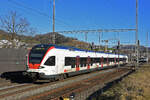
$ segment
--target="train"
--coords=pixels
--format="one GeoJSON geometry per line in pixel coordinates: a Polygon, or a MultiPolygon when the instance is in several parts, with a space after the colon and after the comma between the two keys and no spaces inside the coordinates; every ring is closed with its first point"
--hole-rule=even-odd
{"type": "Polygon", "coordinates": [[[128,62],[128,56],[119,54],[121,55],[110,53],[98,52],[90,50],[85,50],[72,47],[60,46],[55,45],[51,44],[39,44],[32,47],[27,57],[27,69],[25,73],[25,75],[26,75],[35,80],[40,79],[56,80],[60,80],[71,76],[78,75],[84,73],[88,73],[94,71],[117,66],[119,63],[120,65],[127,64],[128,62]]]}

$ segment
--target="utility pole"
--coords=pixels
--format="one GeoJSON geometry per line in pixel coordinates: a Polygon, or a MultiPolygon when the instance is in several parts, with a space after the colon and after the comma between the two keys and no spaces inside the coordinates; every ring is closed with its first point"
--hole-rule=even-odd
{"type": "Polygon", "coordinates": [[[101,33],[99,31],[99,51],[101,48],[100,49],[101,40],[101,33]]]}
{"type": "Polygon", "coordinates": [[[119,58],[121,57],[119,57],[120,53],[120,41],[118,41],[118,69],[120,66],[120,62],[119,64],[120,60],[119,58]]]}
{"type": "Polygon", "coordinates": [[[89,33],[85,32],[85,41],[88,42],[87,39],[87,34],[89,33]]]}
{"type": "MultiPolygon", "coordinates": [[[[85,42],[88,43],[87,38],[87,36],[88,32],[85,32],[85,42]]],[[[86,46],[86,48],[89,48],[89,46],[86,46]]]]}
{"type": "Polygon", "coordinates": [[[110,41],[106,40],[102,40],[102,42],[105,42],[105,50],[103,51],[107,52],[108,50],[108,42],[110,41]]]}
{"type": "Polygon", "coordinates": [[[55,45],[55,34],[56,36],[55,31],[55,0],[53,0],[53,42],[55,45]]]}
{"type": "Polygon", "coordinates": [[[136,69],[139,65],[139,47],[138,34],[138,0],[136,0],[136,50],[137,60],[136,64],[137,62],[136,67],[136,69]]]}
{"type": "Polygon", "coordinates": [[[148,60],[149,56],[148,44],[149,39],[148,36],[149,36],[147,31],[147,65],[148,63],[149,58],[148,60]]]}

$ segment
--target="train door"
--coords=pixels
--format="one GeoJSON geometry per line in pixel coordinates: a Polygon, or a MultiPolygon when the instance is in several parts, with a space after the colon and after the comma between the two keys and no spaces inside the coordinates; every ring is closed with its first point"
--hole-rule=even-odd
{"type": "Polygon", "coordinates": [[[65,57],[63,56],[60,57],[59,55],[57,58],[57,64],[56,69],[58,74],[63,73],[64,73],[65,60],[65,57]]]}
{"type": "Polygon", "coordinates": [[[101,57],[101,66],[103,69],[103,65],[104,59],[105,58],[101,57]]]}
{"type": "Polygon", "coordinates": [[[80,57],[78,55],[76,58],[76,71],[79,71],[80,69],[79,64],[80,66],[80,57]]]}
{"type": "Polygon", "coordinates": [[[48,57],[48,58],[44,64],[45,68],[44,70],[45,72],[46,73],[50,75],[53,74],[57,74],[56,65],[57,65],[56,61],[57,57],[55,56],[52,56],[48,57]]]}
{"type": "Polygon", "coordinates": [[[90,63],[91,61],[90,56],[88,56],[87,61],[87,69],[90,69],[90,63]]]}

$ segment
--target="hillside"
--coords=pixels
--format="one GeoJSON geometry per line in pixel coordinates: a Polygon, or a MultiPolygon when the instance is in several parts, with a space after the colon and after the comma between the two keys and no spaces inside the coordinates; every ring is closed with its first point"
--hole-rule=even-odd
{"type": "Polygon", "coordinates": [[[10,34],[9,34],[6,32],[2,30],[0,30],[0,40],[4,39],[9,40],[11,38],[10,34]]]}
{"type": "MultiPolygon", "coordinates": [[[[135,51],[136,46],[134,45],[120,45],[120,49],[123,50],[135,51]]],[[[146,52],[147,47],[141,46],[139,46],[139,50],[142,52],[146,52]]],[[[117,46],[112,47],[115,49],[117,49],[117,46]]],[[[150,51],[150,48],[148,48],[149,49],[150,51]]]]}
{"type": "MultiPolygon", "coordinates": [[[[16,35],[16,40],[20,42],[22,42],[23,45],[32,46],[36,44],[51,44],[54,42],[52,41],[54,33],[47,33],[45,34],[38,34],[32,37],[33,36],[18,35],[16,35]]],[[[57,45],[72,46],[79,48],[86,49],[89,47],[89,44],[85,42],[77,40],[77,39],[69,37],[65,37],[65,36],[58,33],[55,33],[55,42],[57,45]]],[[[12,42],[11,34],[6,32],[2,30],[0,30],[0,40],[6,40],[10,42],[12,42]]],[[[4,44],[5,43],[0,43],[0,44],[4,44]]],[[[7,44],[6,42],[5,46],[7,44]]]]}
{"type": "MultiPolygon", "coordinates": [[[[52,41],[54,33],[48,33],[44,34],[36,35],[35,34],[34,39],[40,42],[40,43],[49,44],[47,43],[51,43],[54,41],[52,41]]],[[[56,44],[66,43],[67,42],[71,42],[73,40],[77,40],[77,39],[66,37],[58,33],[55,33],[55,40],[56,44]]]]}
{"type": "MultiPolygon", "coordinates": [[[[53,43],[52,38],[53,40],[54,33],[47,33],[43,34],[38,34],[34,36],[18,35],[16,35],[16,39],[15,41],[19,42],[14,44],[19,44],[18,47],[25,47],[23,46],[31,47],[36,44],[51,44],[53,43]],[[19,43],[20,42],[22,43],[19,43]]],[[[55,42],[57,45],[68,46],[72,46],[83,49],[91,49],[91,47],[90,43],[82,42],[84,41],[79,41],[78,39],[64,36],[64,35],[57,33],[55,33],[55,42]]],[[[11,47],[13,46],[9,46],[11,45],[13,41],[12,42],[11,34],[6,32],[2,30],[0,30],[0,45],[6,44],[5,45],[9,44],[10,45],[8,46],[0,46],[1,48],[4,47],[11,47]],[[8,41],[5,41],[6,40],[8,41]],[[7,43],[8,42],[10,43],[7,43]]],[[[121,45],[120,48],[120,53],[125,54],[130,54],[128,53],[134,54],[135,48],[134,50],[135,46],[136,45],[121,45]]],[[[140,51],[142,52],[146,52],[146,47],[142,46],[140,46],[140,51]]],[[[117,52],[117,46],[112,47],[114,48],[109,48],[111,51],[111,49],[114,51],[112,52],[117,52]]],[[[98,46],[93,45],[93,48],[95,48],[95,50],[99,50],[99,46],[97,45],[98,46]]],[[[100,46],[102,52],[104,49],[104,47],[102,46],[100,46]]],[[[149,49],[150,51],[150,48],[149,49]]]]}

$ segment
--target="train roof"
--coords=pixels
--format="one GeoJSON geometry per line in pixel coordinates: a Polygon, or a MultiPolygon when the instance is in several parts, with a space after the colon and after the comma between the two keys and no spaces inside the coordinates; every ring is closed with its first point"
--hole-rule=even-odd
{"type": "MultiPolygon", "coordinates": [[[[53,46],[58,49],[64,49],[74,51],[79,51],[92,52],[101,53],[108,54],[112,54],[114,53],[106,53],[102,51],[95,51],[83,49],[81,49],[69,46],[60,46],[52,44],[39,44],[34,46],[35,47],[42,47],[49,48],[53,46]]],[[[119,55],[125,56],[127,55],[123,55],[121,54],[119,55]]],[[[115,55],[117,55],[117,54],[113,54],[115,55]]]]}

